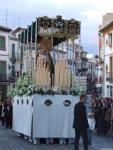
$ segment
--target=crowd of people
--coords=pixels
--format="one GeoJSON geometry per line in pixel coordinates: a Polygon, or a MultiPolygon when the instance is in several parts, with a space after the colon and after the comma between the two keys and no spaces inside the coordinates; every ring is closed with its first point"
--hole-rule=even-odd
{"type": "Polygon", "coordinates": [[[84,150],[88,150],[88,145],[92,145],[92,133],[94,133],[100,135],[109,136],[113,136],[113,100],[110,98],[106,98],[100,97],[96,98],[91,98],[90,100],[91,104],[90,111],[87,115],[86,109],[86,105],[85,104],[87,99],[85,95],[81,96],[80,97],[80,102],[77,103],[74,108],[74,119],[75,137],[75,150],[79,150],[79,144],[80,136],[81,136],[83,140],[83,144],[84,150]]]}
{"type": "Polygon", "coordinates": [[[92,113],[94,114],[95,122],[96,122],[95,127],[95,133],[101,135],[105,135],[109,136],[110,134],[112,137],[113,133],[113,100],[109,98],[96,98],[92,100],[92,113]]]}
{"type": "Polygon", "coordinates": [[[12,129],[12,105],[10,100],[8,100],[4,101],[0,100],[0,119],[2,127],[4,127],[12,129]]]}
{"type": "MultiPolygon", "coordinates": [[[[75,143],[75,150],[78,150],[79,144],[80,135],[81,135],[83,139],[83,143],[85,150],[88,150],[88,145],[92,144],[92,132],[94,131],[95,134],[102,135],[113,136],[113,100],[109,98],[102,98],[104,97],[98,98],[93,98],[91,99],[91,103],[90,112],[87,114],[85,105],[84,104],[85,100],[86,101],[84,96],[81,96],[80,98],[80,102],[75,105],[74,112],[74,117],[73,128],[75,128],[75,142],[72,140],[74,139],[68,139],[68,143],[67,140],[64,138],[59,138],[59,143],[61,144],[70,143],[75,143]]],[[[0,119],[2,126],[8,128],[12,129],[12,105],[10,100],[2,101],[0,99],[0,119]]],[[[53,139],[46,139],[46,144],[53,143],[53,139]]],[[[40,139],[37,139],[38,142],[34,141],[34,143],[40,143],[40,139]]]]}

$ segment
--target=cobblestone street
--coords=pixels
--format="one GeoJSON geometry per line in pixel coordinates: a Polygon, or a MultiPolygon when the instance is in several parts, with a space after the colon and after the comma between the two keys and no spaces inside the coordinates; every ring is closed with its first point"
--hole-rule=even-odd
{"type": "MultiPolygon", "coordinates": [[[[30,143],[29,143],[26,141],[17,136],[17,134],[8,129],[0,128],[0,150],[74,150],[74,145],[64,144],[66,145],[53,144],[55,145],[44,145],[46,144],[38,145],[34,145],[30,143]]],[[[113,150],[113,138],[111,137],[104,137],[94,136],[93,141],[93,145],[89,147],[89,150],[113,150]]],[[[81,143],[80,150],[83,150],[82,145],[81,143]]]]}

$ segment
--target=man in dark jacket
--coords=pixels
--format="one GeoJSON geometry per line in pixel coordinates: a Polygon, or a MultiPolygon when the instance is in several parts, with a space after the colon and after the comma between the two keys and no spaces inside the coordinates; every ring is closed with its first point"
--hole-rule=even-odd
{"type": "Polygon", "coordinates": [[[75,128],[75,150],[79,150],[79,144],[80,136],[82,136],[83,142],[84,150],[88,150],[88,139],[87,130],[89,126],[88,123],[86,112],[86,106],[84,104],[85,100],[86,102],[86,97],[83,95],[81,95],[80,98],[80,102],[77,103],[74,108],[74,117],[73,128],[75,128]]]}
{"type": "Polygon", "coordinates": [[[11,102],[8,102],[7,105],[5,112],[6,126],[6,128],[10,128],[11,130],[12,126],[12,106],[11,102]]]}

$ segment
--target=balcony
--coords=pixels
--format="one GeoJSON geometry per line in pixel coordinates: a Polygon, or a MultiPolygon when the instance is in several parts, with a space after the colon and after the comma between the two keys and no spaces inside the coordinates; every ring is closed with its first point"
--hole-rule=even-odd
{"type": "Polygon", "coordinates": [[[8,80],[8,78],[7,74],[3,73],[0,73],[0,82],[2,82],[3,80],[3,82],[8,80]]]}
{"type": "Polygon", "coordinates": [[[84,60],[85,62],[89,60],[88,59],[84,57],[81,58],[83,62],[84,60]]]}
{"type": "Polygon", "coordinates": [[[113,78],[109,77],[107,77],[106,80],[108,82],[113,83],[113,78]]]}
{"type": "Polygon", "coordinates": [[[106,81],[112,83],[113,83],[113,75],[108,72],[106,74],[106,81]]]}
{"type": "Polygon", "coordinates": [[[20,52],[17,53],[18,52],[15,53],[12,55],[11,53],[9,57],[10,57],[10,61],[14,64],[16,61],[20,61],[21,60],[21,56],[20,52]]]}
{"type": "Polygon", "coordinates": [[[0,74],[0,83],[6,83],[11,82],[15,82],[15,76],[14,78],[11,74],[1,73],[0,74]]]}

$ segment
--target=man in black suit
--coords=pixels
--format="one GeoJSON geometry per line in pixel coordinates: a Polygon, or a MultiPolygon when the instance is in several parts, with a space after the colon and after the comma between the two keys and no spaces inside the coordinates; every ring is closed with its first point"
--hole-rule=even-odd
{"type": "Polygon", "coordinates": [[[75,150],[79,150],[79,144],[80,136],[82,136],[83,143],[84,149],[84,150],[88,150],[88,139],[87,130],[89,126],[88,123],[86,112],[86,106],[84,104],[86,100],[86,96],[85,95],[81,95],[80,98],[80,102],[77,103],[74,108],[74,118],[73,127],[75,130],[75,150]]]}

